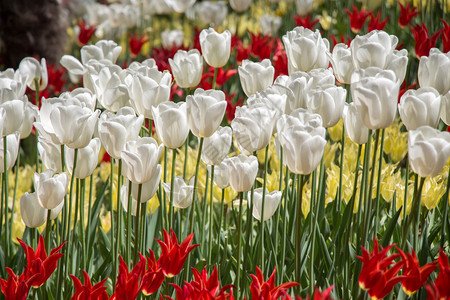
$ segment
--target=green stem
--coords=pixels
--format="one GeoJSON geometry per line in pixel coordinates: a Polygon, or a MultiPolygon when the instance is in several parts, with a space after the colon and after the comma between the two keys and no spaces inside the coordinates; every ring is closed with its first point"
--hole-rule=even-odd
{"type": "Polygon", "coordinates": [[[127,213],[127,237],[126,254],[126,258],[128,266],[130,264],[131,256],[131,230],[132,202],[133,201],[132,196],[132,182],[130,181],[129,180],[128,191],[127,213]]]}
{"type": "MultiPolygon", "coordinates": [[[[203,207],[201,229],[201,240],[200,244],[205,246],[205,234],[206,228],[207,210],[208,198],[209,178],[209,174],[207,171],[205,174],[205,193],[203,199],[203,203],[202,201],[203,207]]],[[[203,253],[203,257],[207,257],[207,252],[208,248],[204,247],[205,252],[203,253]]]]}
{"type": "MultiPolygon", "coordinates": [[[[219,224],[218,241],[218,257],[217,261],[220,262],[221,260],[221,251],[222,229],[222,223],[224,215],[224,203],[225,193],[225,189],[222,189],[221,203],[220,208],[219,224]]],[[[226,250],[225,248],[224,251],[226,250]]]]}
{"type": "Polygon", "coordinates": [[[138,187],[138,194],[136,208],[137,210],[135,218],[135,233],[134,252],[134,261],[136,262],[138,261],[139,245],[139,224],[141,203],[142,185],[143,184],[139,184],[138,187]]]}
{"type": "Polygon", "coordinates": [[[381,177],[382,168],[383,160],[383,153],[384,143],[385,129],[382,129],[381,133],[380,150],[380,154],[378,164],[379,165],[377,181],[376,199],[375,222],[375,233],[374,231],[375,236],[377,235],[380,225],[379,223],[380,221],[379,215],[380,211],[380,199],[381,177]]]}
{"type": "MultiPolygon", "coordinates": [[[[301,226],[302,210],[301,210],[303,194],[302,192],[303,186],[305,182],[305,175],[297,175],[297,190],[296,223],[296,232],[295,247],[296,269],[295,267],[296,273],[296,278],[295,276],[297,282],[301,282],[301,226]]],[[[311,213],[311,205],[310,208],[310,217],[312,220],[311,213]]],[[[295,182],[292,183],[295,185],[295,182]]]]}
{"type": "Polygon", "coordinates": [[[441,239],[440,246],[443,250],[446,239],[445,238],[445,228],[447,224],[447,215],[449,203],[448,201],[449,197],[450,183],[450,170],[447,179],[447,183],[446,192],[444,198],[444,209],[441,230],[441,239]]]}
{"type": "Polygon", "coordinates": [[[243,193],[244,192],[239,192],[239,214],[237,228],[237,240],[238,238],[237,245],[237,258],[236,265],[237,269],[236,274],[237,274],[236,279],[236,290],[237,294],[236,299],[240,299],[240,289],[241,265],[240,260],[241,262],[241,233],[242,213],[243,193]]]}
{"type": "Polygon", "coordinates": [[[344,123],[342,127],[341,147],[340,159],[339,178],[338,198],[337,206],[336,204],[337,209],[337,213],[339,213],[342,202],[342,191],[343,171],[344,158],[345,142],[345,132],[344,123]]]}
{"type": "Polygon", "coordinates": [[[46,226],[45,233],[45,248],[48,254],[50,251],[50,242],[51,238],[50,236],[51,218],[51,211],[52,210],[48,209],[47,214],[46,226]]]}
{"type": "Polygon", "coordinates": [[[85,187],[86,183],[84,178],[80,180],[81,182],[80,206],[80,225],[79,227],[81,240],[82,250],[82,258],[81,256],[82,264],[82,269],[86,271],[86,239],[84,221],[85,217],[84,213],[85,201],[85,187]]]}
{"type": "MultiPolygon", "coordinates": [[[[309,215],[310,213],[310,224],[312,232],[310,255],[310,275],[309,273],[310,280],[309,285],[310,295],[314,294],[315,279],[314,268],[314,260],[315,244],[317,225],[317,217],[319,206],[316,195],[317,169],[312,172],[311,194],[310,207],[309,215]],[[313,209],[314,207],[316,210],[315,212],[313,209]]],[[[322,158],[321,167],[321,171],[323,171],[323,156],[322,158]]],[[[322,178],[322,173],[321,176],[322,178]]]]}
{"type": "Polygon", "coordinates": [[[139,248],[142,252],[143,250],[143,256],[146,252],[146,225],[147,209],[146,211],[147,206],[147,202],[143,202],[145,203],[141,203],[141,208],[140,225],[139,248]]]}
{"type": "Polygon", "coordinates": [[[198,177],[200,161],[204,138],[202,138],[204,137],[200,138],[200,143],[199,145],[197,158],[196,165],[194,183],[194,188],[193,201],[191,207],[190,219],[189,226],[188,234],[192,232],[193,228],[193,222],[195,210],[195,206],[198,195],[197,190],[198,177]]]}
{"type": "MultiPolygon", "coordinates": [[[[39,173],[39,159],[38,142],[38,132],[39,131],[35,130],[35,142],[36,158],[35,165],[36,163],[36,172],[39,173]]],[[[39,83],[39,79],[35,78],[37,79],[34,80],[36,93],[35,96],[35,102],[38,109],[39,111],[39,90],[40,86],[39,83]]]]}
{"type": "Polygon", "coordinates": [[[172,149],[172,162],[171,181],[170,197],[169,212],[169,228],[172,228],[174,220],[173,217],[174,213],[173,211],[174,209],[173,205],[174,189],[174,184],[176,161],[177,150],[176,149],[172,149]]]}
{"type": "MultiPolygon", "coordinates": [[[[279,241],[279,231],[278,233],[281,207],[276,210],[276,214],[274,228],[274,239],[275,243],[274,247],[275,247],[274,251],[276,256],[278,257],[278,246],[280,242],[279,241]]],[[[280,173],[279,186],[278,190],[282,192],[283,176],[283,150],[281,147],[280,156],[280,173]]],[[[279,270],[280,266],[278,259],[276,262],[277,269],[279,270]]],[[[277,284],[281,284],[281,278],[277,278],[277,284]]],[[[284,195],[282,193],[282,197],[281,201],[283,201],[283,199],[284,195]]]]}
{"type": "Polygon", "coordinates": [[[264,169],[264,173],[262,199],[260,219],[260,240],[259,255],[260,259],[259,259],[261,271],[262,271],[264,275],[264,219],[265,199],[266,193],[267,179],[268,159],[269,145],[267,145],[265,151],[264,169]]]}
{"type": "Polygon", "coordinates": [[[216,87],[216,83],[218,71],[218,68],[214,68],[214,75],[212,85],[212,89],[215,89],[216,87]]]}
{"type": "MultiPolygon", "coordinates": [[[[11,227],[10,233],[8,239],[10,242],[12,239],[12,230],[14,222],[14,215],[16,200],[17,191],[18,181],[18,177],[20,169],[20,157],[21,159],[20,150],[20,146],[19,149],[16,162],[15,171],[15,176],[14,183],[15,181],[13,195],[12,210],[10,222],[10,229],[11,227]]],[[[1,225],[1,221],[0,219],[0,223],[1,225]]]]}
{"type": "MultiPolygon", "coordinates": [[[[420,212],[421,198],[423,186],[425,181],[425,177],[420,177],[420,181],[419,186],[416,191],[413,200],[413,207],[412,207],[410,215],[408,216],[408,220],[406,226],[404,226],[402,242],[401,246],[402,250],[406,244],[407,236],[411,225],[414,221],[413,225],[416,230],[416,217],[420,212]]],[[[416,231],[415,234],[419,234],[416,231]]]]}
{"type": "Polygon", "coordinates": [[[8,258],[9,256],[10,244],[10,240],[8,240],[10,229],[12,232],[12,228],[9,228],[8,223],[8,218],[9,210],[8,206],[9,202],[9,177],[7,165],[7,136],[3,136],[3,143],[4,171],[3,176],[4,184],[3,188],[4,192],[5,208],[4,215],[5,213],[5,229],[6,249],[6,253],[5,257],[8,258]]]}
{"type": "MultiPolygon", "coordinates": [[[[117,172],[118,190],[116,196],[116,202],[117,218],[116,216],[117,223],[117,227],[115,233],[116,234],[115,241],[115,246],[111,247],[113,252],[113,268],[112,272],[113,284],[115,287],[118,264],[117,264],[121,242],[121,233],[122,217],[122,213],[123,209],[121,201],[121,194],[120,190],[122,186],[122,161],[119,157],[118,162],[118,174],[117,172]]],[[[113,220],[113,210],[111,205],[111,217],[113,220]]],[[[111,242],[113,245],[114,241],[112,238],[111,242]]],[[[113,173],[111,173],[112,179],[113,177],[113,173]]],[[[114,231],[111,232],[114,234],[114,231]]]]}
{"type": "Polygon", "coordinates": [[[283,281],[285,270],[285,261],[287,233],[287,222],[288,224],[287,215],[287,209],[288,205],[287,204],[289,200],[289,194],[288,190],[289,182],[289,168],[285,168],[285,183],[283,205],[283,220],[282,241],[281,259],[278,266],[278,270],[281,266],[281,272],[280,281],[283,281]]]}
{"type": "MultiPolygon", "coordinates": [[[[166,193],[163,193],[163,206],[164,218],[165,222],[164,223],[167,230],[170,231],[168,227],[170,227],[169,224],[169,212],[167,209],[167,197],[166,193]]],[[[163,161],[164,159],[163,177],[163,181],[166,182],[167,182],[167,156],[168,152],[167,147],[164,147],[164,156],[163,161]]]]}
{"type": "Polygon", "coordinates": [[[92,219],[91,212],[92,203],[93,191],[93,180],[94,182],[93,172],[90,176],[89,196],[88,203],[88,211],[87,230],[87,244],[89,249],[90,242],[91,238],[90,240],[91,234],[90,236],[91,222],[91,217],[92,219]]]}
{"type": "Polygon", "coordinates": [[[188,158],[189,139],[189,137],[190,133],[189,135],[188,133],[188,137],[186,139],[184,147],[184,161],[183,176],[183,180],[186,181],[187,164],[188,158]]]}
{"type": "MultiPolygon", "coordinates": [[[[211,265],[212,253],[212,238],[213,232],[212,234],[213,226],[213,199],[214,179],[214,165],[211,165],[211,178],[210,195],[209,216],[209,222],[208,243],[208,265],[211,265]]],[[[205,194],[207,191],[206,189],[205,194]]]]}
{"type": "Polygon", "coordinates": [[[405,182],[404,199],[402,215],[403,213],[403,225],[405,225],[406,219],[407,204],[408,194],[409,176],[409,160],[407,156],[406,159],[406,167],[405,182]]]}

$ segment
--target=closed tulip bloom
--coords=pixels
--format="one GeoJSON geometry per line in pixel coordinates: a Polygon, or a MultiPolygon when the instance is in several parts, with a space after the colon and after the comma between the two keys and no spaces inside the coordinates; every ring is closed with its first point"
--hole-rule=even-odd
{"type": "MultiPolygon", "coordinates": [[[[15,164],[17,159],[19,148],[20,136],[19,132],[16,132],[7,136],[6,137],[7,143],[7,147],[6,151],[7,155],[7,170],[10,170],[15,164]]],[[[2,138],[0,142],[0,173],[1,173],[5,172],[4,161],[4,138],[2,138]]]]}
{"type": "Polygon", "coordinates": [[[238,69],[241,85],[245,94],[249,97],[257,92],[260,92],[266,88],[272,85],[274,78],[274,72],[275,70],[271,63],[269,59],[265,59],[260,62],[254,62],[247,60],[242,61],[242,66],[239,66],[238,69]]]}
{"type": "Polygon", "coordinates": [[[276,120],[275,118],[276,112],[261,104],[251,106],[236,107],[235,117],[231,123],[231,127],[232,129],[240,150],[249,154],[262,149],[266,147],[269,143],[272,135],[276,120]]]}
{"type": "MultiPolygon", "coordinates": [[[[128,211],[128,203],[129,197],[128,186],[127,184],[123,184],[120,190],[121,194],[121,202],[125,213],[129,212],[128,211]]],[[[131,206],[131,214],[132,216],[136,216],[137,208],[137,204],[138,204],[137,200],[133,197],[131,196],[132,203],[131,206]]]]}
{"type": "Polygon", "coordinates": [[[125,148],[121,153],[121,158],[123,162],[122,175],[123,175],[134,184],[139,184],[150,181],[158,170],[157,166],[159,158],[163,149],[163,145],[158,145],[155,139],[148,137],[144,137],[126,143],[125,148]]]}
{"type": "Polygon", "coordinates": [[[2,131],[2,137],[9,135],[15,132],[20,130],[24,119],[25,111],[25,106],[27,102],[25,98],[22,100],[10,100],[0,103],[0,110],[3,110],[2,117],[3,122],[2,131]]]}
{"type": "Polygon", "coordinates": [[[227,30],[226,30],[220,34],[216,32],[212,27],[208,29],[203,29],[200,34],[199,37],[202,53],[203,56],[207,64],[215,68],[220,68],[224,66],[228,61],[230,56],[231,48],[231,33],[227,30]]]}
{"type": "Polygon", "coordinates": [[[196,1],[197,0],[164,0],[168,6],[172,8],[175,12],[180,13],[185,13],[189,8],[193,6],[196,1]]]}
{"type": "Polygon", "coordinates": [[[410,166],[415,173],[422,177],[435,176],[439,174],[443,168],[450,154],[450,133],[446,132],[443,132],[429,126],[423,126],[408,132],[408,150],[410,166]]]}
{"type": "Polygon", "coordinates": [[[277,16],[264,14],[261,18],[260,20],[260,24],[262,32],[265,35],[275,36],[279,29],[280,29],[282,21],[281,17],[277,16]]]}
{"type": "Polygon", "coordinates": [[[321,117],[316,114],[312,114],[300,108],[290,115],[279,119],[277,126],[278,130],[278,140],[283,148],[286,164],[292,173],[305,175],[310,174],[317,166],[323,155],[326,143],[325,136],[326,130],[322,126],[321,117]]]}
{"type": "Polygon", "coordinates": [[[354,68],[351,51],[347,45],[343,43],[338,43],[340,44],[335,45],[333,49],[332,53],[330,57],[330,61],[333,67],[333,70],[337,80],[341,83],[350,84],[351,80],[351,76],[354,70],[354,68]]]}
{"type": "Polygon", "coordinates": [[[40,205],[46,209],[53,209],[57,207],[64,199],[64,195],[66,194],[69,180],[67,173],[54,174],[54,170],[49,169],[39,174],[37,173],[34,174],[34,184],[37,195],[40,205]]]}
{"type": "Polygon", "coordinates": [[[308,76],[301,76],[297,78],[293,78],[286,76],[285,80],[282,80],[281,76],[275,80],[274,87],[276,87],[280,85],[285,87],[286,91],[286,107],[285,112],[288,114],[295,110],[299,108],[307,108],[307,95],[310,90],[313,82],[313,79],[308,76]]]}
{"type": "Polygon", "coordinates": [[[317,30],[314,32],[309,29],[302,27],[295,27],[292,31],[288,31],[282,38],[285,46],[288,63],[288,70],[290,75],[296,71],[302,71],[307,72],[316,68],[324,68],[328,67],[329,61],[328,57],[326,53],[329,52],[329,41],[321,36],[320,32],[317,30]]]}
{"type": "Polygon", "coordinates": [[[194,135],[198,137],[209,137],[215,132],[220,125],[224,116],[227,104],[224,92],[217,90],[204,90],[200,88],[195,90],[194,95],[188,95],[186,99],[186,110],[189,127],[194,135]]]}
{"type": "MultiPolygon", "coordinates": [[[[194,185],[194,181],[195,177],[192,177],[189,183],[190,184],[186,184],[182,177],[178,176],[174,178],[173,199],[173,206],[177,208],[185,208],[189,207],[192,203],[193,199],[194,185]]],[[[171,183],[162,183],[164,190],[167,195],[170,195],[171,191],[171,183]]]]}
{"type": "Polygon", "coordinates": [[[132,78],[130,84],[130,94],[132,106],[139,115],[142,115],[146,118],[152,119],[152,107],[156,107],[161,103],[169,101],[172,77],[169,72],[161,72],[155,69],[151,69],[149,76],[144,76],[140,74],[135,74],[132,78]]]}
{"type": "Polygon", "coordinates": [[[352,77],[351,90],[353,100],[362,120],[366,127],[373,130],[377,129],[386,128],[390,126],[394,120],[397,110],[397,102],[400,85],[394,72],[389,70],[384,70],[374,67],[355,71],[352,77]]]}
{"type": "Polygon", "coordinates": [[[153,118],[158,138],[167,148],[176,149],[183,145],[189,133],[189,128],[187,120],[186,107],[186,103],[182,102],[176,103],[170,101],[159,104],[156,108],[152,108],[153,112],[153,118]]]}
{"type": "Polygon", "coordinates": [[[440,117],[444,123],[448,126],[450,125],[450,92],[448,92],[444,95],[442,95],[441,100],[440,117]]]}
{"type": "Polygon", "coordinates": [[[433,87],[428,87],[426,88],[420,88],[417,90],[407,90],[402,96],[398,105],[399,113],[403,123],[408,130],[413,130],[424,125],[427,125],[436,128],[438,124],[441,98],[438,92],[433,87]]]}
{"type": "MultiPolygon", "coordinates": [[[[264,214],[263,221],[266,221],[272,217],[278,207],[281,199],[282,193],[279,191],[274,191],[270,193],[266,188],[264,204],[264,214]]],[[[254,218],[261,221],[263,188],[258,188],[254,190],[253,201],[253,209],[252,213],[254,218]]],[[[249,192],[248,198],[249,200],[251,196],[251,192],[249,192]]],[[[250,208],[250,201],[247,202],[250,208]]]]}
{"type": "Polygon", "coordinates": [[[182,46],[184,38],[184,34],[182,30],[171,30],[165,29],[161,34],[161,43],[163,47],[164,48],[169,50],[173,48],[178,48],[182,46]]]}
{"type": "Polygon", "coordinates": [[[308,105],[308,109],[313,113],[318,113],[322,118],[324,128],[334,127],[339,121],[342,115],[347,92],[345,88],[334,86],[336,85],[329,85],[312,91],[309,95],[308,105]]]}
{"type": "Polygon", "coordinates": [[[25,105],[24,114],[24,118],[21,126],[19,129],[21,139],[27,138],[30,135],[33,128],[33,124],[35,120],[39,113],[37,106],[29,102],[28,101],[25,105]]]}
{"type": "Polygon", "coordinates": [[[107,64],[107,63],[112,64],[116,63],[117,59],[122,51],[122,47],[117,45],[118,44],[111,40],[100,40],[94,45],[87,45],[82,47],[80,51],[81,56],[81,60],[83,64],[87,64],[93,60],[96,61],[101,61],[107,64]]]}
{"type": "Polygon", "coordinates": [[[20,62],[19,67],[19,71],[25,79],[25,83],[31,90],[36,91],[35,79],[39,81],[39,90],[43,90],[47,87],[48,81],[48,75],[46,62],[45,58],[41,58],[41,63],[32,57],[26,57],[20,62]]]}
{"type": "Polygon", "coordinates": [[[450,75],[448,71],[450,68],[450,52],[446,53],[442,53],[438,48],[432,48],[428,57],[424,56],[420,59],[418,70],[418,80],[421,87],[433,87],[442,95],[446,94],[450,89],[450,75]]]}
{"type": "Polygon", "coordinates": [[[57,104],[53,105],[48,103],[45,103],[51,99],[44,99],[42,108],[38,118],[34,125],[40,135],[56,144],[63,144],[73,148],[82,148],[88,145],[91,139],[100,113],[100,109],[93,112],[88,107],[81,107],[78,105],[65,105],[57,104]]]}
{"type": "Polygon", "coordinates": [[[20,198],[20,210],[22,219],[26,226],[30,228],[36,228],[42,226],[46,222],[48,210],[42,207],[39,202],[37,198],[36,193],[26,193],[20,198]]]}
{"type": "MultiPolygon", "coordinates": [[[[215,164],[214,173],[214,182],[219,188],[224,189],[229,186],[229,159],[227,156],[220,164],[216,165],[215,164]]],[[[211,172],[211,166],[207,164],[207,168],[208,172],[211,172]]]]}
{"type": "Polygon", "coordinates": [[[228,7],[226,1],[201,1],[196,4],[195,9],[196,14],[200,19],[202,23],[212,26],[218,26],[222,24],[227,16],[228,12],[228,7]]]}
{"type": "Polygon", "coordinates": [[[39,135],[38,140],[38,146],[37,144],[39,154],[43,164],[46,169],[51,169],[58,173],[62,172],[61,159],[61,146],[55,144],[50,140],[46,139],[39,135]]]}
{"type": "Polygon", "coordinates": [[[219,127],[217,131],[212,135],[204,139],[203,149],[201,154],[201,158],[204,163],[208,165],[219,165],[225,158],[229,152],[231,146],[232,138],[232,132],[230,127],[219,127]]]}
{"type": "Polygon", "coordinates": [[[256,157],[252,155],[251,156],[247,156],[243,154],[238,154],[240,155],[230,158],[228,162],[230,185],[234,191],[239,192],[244,192],[249,191],[252,187],[257,175],[258,167],[258,161],[256,157]]]}
{"type": "MultiPolygon", "coordinates": [[[[144,203],[150,200],[155,194],[159,186],[159,184],[161,180],[161,176],[162,170],[161,165],[158,164],[157,167],[156,171],[154,175],[151,179],[151,180],[143,183],[142,186],[141,190],[140,203],[144,203]]],[[[132,184],[132,196],[134,200],[137,200],[139,195],[139,184],[132,184]]],[[[127,188],[129,186],[129,182],[127,179],[126,184],[127,188]]]]}
{"type": "Polygon", "coordinates": [[[84,106],[92,110],[93,111],[95,110],[96,102],[96,95],[92,93],[92,91],[86,88],[77,88],[69,92],[64,92],[60,94],[59,98],[64,99],[69,99],[74,98],[78,100],[81,104],[80,106],[84,107],[84,106]]]}
{"type": "Polygon", "coordinates": [[[236,12],[240,13],[246,11],[250,6],[252,2],[252,0],[230,0],[230,2],[229,2],[232,9],[236,12]]]}
{"type": "Polygon", "coordinates": [[[249,107],[258,106],[262,105],[267,107],[270,110],[274,112],[274,122],[272,122],[273,128],[272,133],[276,133],[276,122],[281,115],[285,113],[287,95],[282,91],[281,91],[275,87],[269,87],[260,93],[256,93],[247,99],[247,103],[249,107]]]}
{"type": "Polygon", "coordinates": [[[344,122],[344,126],[347,136],[354,142],[360,145],[366,143],[369,135],[368,132],[369,129],[366,127],[361,119],[357,109],[354,102],[346,105],[344,109],[343,118],[344,122]]]}
{"type": "Polygon", "coordinates": [[[173,59],[169,58],[169,63],[174,77],[177,84],[182,88],[191,88],[195,87],[200,83],[203,71],[203,61],[202,57],[200,53],[197,49],[193,49],[189,51],[179,50],[174,55],[173,59]]]}
{"type": "MultiPolygon", "coordinates": [[[[86,147],[78,149],[78,155],[75,173],[75,177],[78,178],[83,179],[91,175],[95,169],[98,163],[98,158],[101,144],[99,138],[93,138],[90,142],[86,147]]],[[[67,147],[65,149],[65,163],[70,174],[72,174],[74,162],[74,149],[67,147]]]]}
{"type": "Polygon", "coordinates": [[[108,112],[104,112],[100,117],[98,123],[98,135],[102,143],[102,145],[110,156],[116,159],[120,159],[121,151],[124,149],[126,142],[137,139],[144,119],[143,116],[136,117],[134,110],[130,107],[124,107],[115,114],[108,112]]]}

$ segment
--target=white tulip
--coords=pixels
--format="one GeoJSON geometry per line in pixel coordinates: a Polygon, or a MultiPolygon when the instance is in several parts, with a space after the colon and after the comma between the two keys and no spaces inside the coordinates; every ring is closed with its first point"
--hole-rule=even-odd
{"type": "Polygon", "coordinates": [[[187,52],[183,50],[178,50],[175,54],[173,59],[169,58],[169,62],[174,78],[178,85],[182,88],[189,88],[196,87],[200,82],[202,77],[203,69],[203,61],[202,57],[197,49],[193,49],[187,52]]]}
{"type": "Polygon", "coordinates": [[[217,131],[212,135],[204,139],[203,149],[201,154],[201,158],[204,163],[208,165],[219,165],[225,158],[229,152],[231,146],[232,138],[232,132],[230,127],[219,127],[217,131]]]}
{"type": "Polygon", "coordinates": [[[53,209],[57,207],[64,200],[64,196],[67,190],[69,179],[67,173],[63,173],[54,175],[54,171],[50,169],[39,174],[37,173],[34,174],[34,184],[37,195],[38,200],[42,207],[46,209],[53,209]]]}
{"type": "MultiPolygon", "coordinates": [[[[178,176],[174,178],[173,186],[174,184],[173,191],[173,206],[177,208],[181,208],[181,209],[189,207],[192,203],[193,199],[195,177],[192,177],[188,185],[185,182],[182,177],[178,176]]],[[[167,195],[170,195],[171,191],[171,183],[162,183],[164,190],[167,195]]]]}
{"type": "Polygon", "coordinates": [[[206,62],[211,66],[215,68],[220,68],[224,66],[228,61],[230,56],[231,48],[231,33],[227,30],[226,30],[220,34],[216,32],[212,27],[208,29],[203,29],[200,33],[199,38],[203,57],[204,57],[206,62]]]}
{"type": "Polygon", "coordinates": [[[242,66],[238,66],[238,71],[241,85],[245,94],[249,97],[257,92],[260,92],[270,86],[271,86],[274,80],[274,74],[275,70],[271,63],[269,59],[265,59],[260,62],[253,62],[249,60],[242,60],[242,66]]]}
{"type": "Polygon", "coordinates": [[[450,89],[450,74],[448,71],[450,68],[450,52],[446,53],[442,53],[438,48],[432,48],[428,57],[424,56],[420,59],[418,70],[418,80],[421,87],[432,87],[436,89],[441,95],[445,95],[450,89]]]}
{"type": "Polygon", "coordinates": [[[185,102],[174,103],[174,102],[169,101],[159,104],[156,108],[152,108],[152,115],[158,137],[165,146],[169,148],[174,149],[181,147],[184,143],[189,133],[189,128],[187,119],[186,106],[185,102]]]}
{"type": "MultiPolygon", "coordinates": [[[[264,204],[264,216],[263,221],[266,221],[272,217],[278,207],[281,199],[282,193],[279,191],[274,191],[270,193],[266,188],[264,204]]],[[[255,219],[261,221],[262,205],[263,188],[258,188],[254,190],[253,199],[253,209],[252,214],[255,219]]],[[[251,192],[248,192],[248,200],[251,196],[251,192]]],[[[247,202],[250,208],[250,201],[247,202]]]]}
{"type": "Polygon", "coordinates": [[[35,80],[38,80],[39,90],[43,90],[47,87],[48,81],[48,74],[47,70],[46,61],[43,57],[40,64],[34,57],[27,57],[23,59],[19,65],[19,70],[23,77],[24,75],[26,85],[32,90],[36,92],[36,87],[35,80]]]}
{"type": "MultiPolygon", "coordinates": [[[[7,156],[6,155],[7,165],[7,170],[10,170],[15,164],[17,159],[19,148],[20,139],[20,135],[19,132],[16,132],[7,136],[6,135],[7,152],[6,150],[7,156]]],[[[6,138],[1,138],[0,143],[0,173],[1,173],[5,172],[4,159],[4,139],[6,138]]]]}
{"type": "MultiPolygon", "coordinates": [[[[76,163],[75,177],[78,178],[83,179],[91,175],[97,166],[98,164],[98,158],[101,144],[99,138],[93,138],[90,142],[86,147],[80,148],[78,150],[77,165],[76,163]]],[[[65,163],[70,174],[74,174],[72,172],[73,170],[75,150],[67,147],[65,149],[65,163]]]]}

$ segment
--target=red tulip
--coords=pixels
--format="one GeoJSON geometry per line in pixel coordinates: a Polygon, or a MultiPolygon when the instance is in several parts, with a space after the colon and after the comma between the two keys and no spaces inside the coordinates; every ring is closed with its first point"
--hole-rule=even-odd
{"type": "Polygon", "coordinates": [[[412,249],[412,253],[404,253],[401,249],[397,248],[401,256],[404,263],[403,275],[405,276],[402,281],[402,285],[403,289],[407,295],[412,295],[425,284],[429,276],[434,270],[436,268],[437,262],[432,262],[420,267],[419,263],[417,259],[416,253],[412,249]]]}
{"type": "Polygon", "coordinates": [[[84,281],[84,285],[82,285],[80,280],[74,275],[70,275],[73,281],[75,289],[75,292],[71,298],[73,300],[108,300],[108,295],[105,290],[107,289],[104,285],[107,279],[104,280],[92,286],[91,281],[87,272],[83,270],[84,281]]]}
{"type": "Polygon", "coordinates": [[[348,36],[345,38],[342,33],[340,36],[340,40],[338,41],[337,37],[334,35],[330,34],[330,36],[333,42],[333,49],[335,45],[339,43],[343,43],[347,45],[349,47],[351,43],[352,39],[348,36]]]}
{"type": "Polygon", "coordinates": [[[141,36],[140,36],[136,33],[133,35],[129,34],[129,44],[131,57],[135,58],[136,57],[139,55],[144,44],[148,42],[149,40],[145,34],[141,36]]]}
{"type": "Polygon", "coordinates": [[[442,19],[442,20],[444,27],[442,31],[442,32],[443,52],[446,53],[450,51],[450,27],[448,23],[442,19]]]}
{"type": "Polygon", "coordinates": [[[297,26],[302,26],[311,30],[313,30],[313,28],[319,21],[319,19],[317,18],[313,20],[310,20],[310,16],[308,15],[305,17],[302,16],[302,15],[298,15],[293,17],[297,26]]]}
{"type": "Polygon", "coordinates": [[[154,293],[158,290],[165,278],[163,274],[156,261],[155,256],[152,250],[150,250],[150,255],[147,259],[147,266],[142,278],[141,283],[141,288],[144,295],[150,295],[154,293]]]}
{"type": "Polygon", "coordinates": [[[385,248],[379,247],[376,239],[374,239],[373,251],[370,253],[362,246],[362,256],[357,256],[362,262],[363,266],[359,278],[359,284],[362,289],[368,291],[369,296],[373,299],[381,299],[389,293],[397,283],[403,280],[404,276],[396,276],[404,264],[404,261],[400,261],[390,268],[388,268],[400,254],[393,254],[386,257],[387,253],[394,245],[391,245],[385,248]]]}
{"type": "Polygon", "coordinates": [[[369,32],[375,30],[383,30],[389,20],[388,16],[387,18],[386,18],[382,21],[380,21],[381,16],[381,12],[379,10],[378,12],[376,18],[372,12],[370,12],[370,20],[368,26],[368,30],[369,32]]]}
{"type": "Polygon", "coordinates": [[[6,271],[8,272],[9,276],[7,280],[5,280],[0,278],[0,284],[2,293],[4,294],[6,299],[26,300],[29,292],[30,286],[26,281],[24,277],[24,272],[22,275],[18,276],[14,273],[12,269],[6,267],[6,271]]]}
{"type": "Polygon", "coordinates": [[[78,35],[78,44],[80,47],[85,45],[89,42],[96,30],[96,26],[95,25],[87,26],[87,25],[84,19],[79,19],[78,22],[79,29],[80,31],[78,35]]]}
{"type": "Polygon", "coordinates": [[[188,255],[195,247],[199,246],[198,244],[190,245],[192,241],[194,234],[190,234],[181,244],[179,244],[175,233],[171,228],[171,237],[166,230],[163,230],[164,242],[160,240],[156,240],[161,246],[161,255],[157,262],[162,271],[165,276],[170,278],[175,276],[180,273],[183,267],[185,261],[188,255]]]}
{"type": "Polygon", "coordinates": [[[417,25],[414,27],[410,27],[415,40],[415,53],[417,58],[420,59],[421,56],[428,56],[431,48],[435,47],[436,41],[440,34],[441,34],[441,30],[436,32],[430,37],[426,26],[423,22],[422,25],[417,25]]]}
{"type": "Polygon", "coordinates": [[[143,275],[145,271],[146,259],[139,253],[140,259],[130,273],[127,265],[124,261],[120,255],[119,257],[120,261],[119,268],[119,273],[117,277],[117,281],[115,287],[115,291],[111,298],[113,300],[132,299],[136,299],[141,289],[140,283],[140,279],[143,275]]]}
{"type": "Polygon", "coordinates": [[[272,37],[268,35],[263,35],[250,33],[251,37],[251,54],[261,60],[268,58],[270,58],[275,44],[276,40],[272,37]]]}
{"type": "Polygon", "coordinates": [[[406,6],[404,6],[399,2],[398,2],[400,6],[400,15],[398,21],[399,25],[403,28],[403,27],[407,26],[414,17],[419,14],[416,7],[410,7],[411,2],[408,2],[406,6]]]}
{"type": "Polygon", "coordinates": [[[250,286],[250,290],[252,295],[252,300],[267,299],[265,300],[278,299],[282,296],[288,295],[285,292],[290,288],[300,284],[296,282],[290,282],[284,283],[278,286],[275,286],[275,279],[276,267],[267,281],[265,281],[261,270],[256,266],[256,275],[250,274],[253,280],[250,286]]]}
{"type": "Polygon", "coordinates": [[[366,9],[361,9],[360,12],[356,6],[357,5],[352,4],[352,11],[345,9],[350,18],[350,23],[352,32],[357,33],[361,30],[364,25],[365,21],[369,15],[369,14],[366,9]]]}
{"type": "MultiPolygon", "coordinates": [[[[224,299],[228,299],[232,300],[234,299],[231,288],[232,288],[232,285],[224,286],[219,292],[220,284],[218,277],[217,268],[215,267],[212,273],[209,278],[205,267],[201,273],[194,268],[192,268],[194,279],[195,280],[188,283],[186,281],[182,288],[175,284],[172,284],[176,291],[176,300],[185,300],[190,299],[194,300],[203,299],[213,299],[217,300],[224,299]]],[[[166,298],[171,299],[170,296],[166,298]]]]}
{"type": "Polygon", "coordinates": [[[450,268],[448,258],[445,254],[441,248],[438,260],[439,272],[434,284],[438,293],[440,298],[438,299],[450,299],[450,268]]]}
{"type": "MultiPolygon", "coordinates": [[[[220,87],[224,85],[229,79],[237,73],[237,69],[233,69],[229,67],[225,69],[223,68],[217,68],[216,87],[220,87]]],[[[214,76],[215,69],[213,67],[209,67],[206,73],[202,75],[202,78],[199,86],[205,90],[213,88],[212,87],[212,83],[214,76]]]]}
{"type": "MultiPolygon", "coordinates": [[[[332,300],[331,296],[331,292],[334,287],[334,285],[332,285],[324,291],[322,292],[320,291],[318,287],[315,287],[314,295],[312,299],[313,300],[332,300]]],[[[298,296],[297,295],[296,300],[301,300],[303,299],[298,296]]],[[[309,295],[308,295],[306,299],[306,300],[310,300],[311,299],[309,295]]]]}
{"type": "Polygon", "coordinates": [[[44,244],[44,240],[42,236],[40,236],[36,251],[36,253],[33,248],[25,244],[22,240],[18,239],[19,242],[23,248],[27,258],[27,264],[26,268],[24,272],[25,279],[28,285],[37,288],[44,284],[54,271],[56,269],[58,260],[64,255],[59,252],[66,242],[65,242],[55,249],[51,250],[50,255],[47,257],[44,244]]]}

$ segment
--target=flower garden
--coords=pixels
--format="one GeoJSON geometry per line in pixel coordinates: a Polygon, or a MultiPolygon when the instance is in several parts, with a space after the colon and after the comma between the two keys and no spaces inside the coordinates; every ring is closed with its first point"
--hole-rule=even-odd
{"type": "Polygon", "coordinates": [[[397,1],[241,0],[220,1],[170,0],[119,1],[85,2],[71,15],[66,53],[54,64],[39,56],[23,58],[17,68],[5,68],[0,58],[0,170],[1,174],[0,263],[1,299],[403,299],[450,299],[450,224],[449,211],[450,133],[450,0],[397,1]]]}

